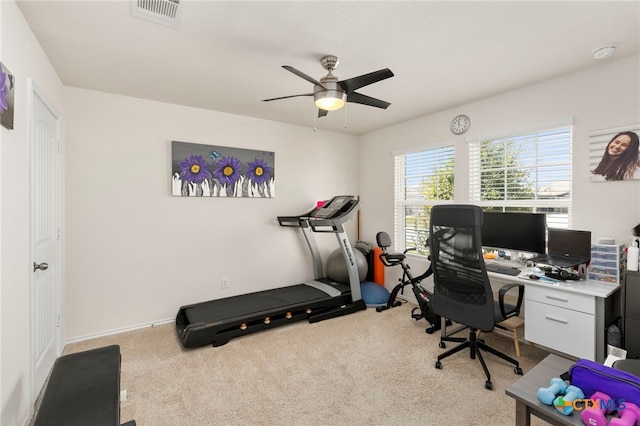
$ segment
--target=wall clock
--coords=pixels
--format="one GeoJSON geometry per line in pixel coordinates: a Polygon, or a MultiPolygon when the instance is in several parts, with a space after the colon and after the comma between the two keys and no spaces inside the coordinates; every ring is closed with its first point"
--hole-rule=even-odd
{"type": "Polygon", "coordinates": [[[451,132],[457,135],[460,135],[466,132],[470,127],[470,118],[465,115],[457,115],[452,121],[450,126],[451,132]]]}

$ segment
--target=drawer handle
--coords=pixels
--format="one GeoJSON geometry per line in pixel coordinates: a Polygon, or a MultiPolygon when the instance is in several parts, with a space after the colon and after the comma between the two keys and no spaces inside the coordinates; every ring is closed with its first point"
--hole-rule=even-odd
{"type": "Polygon", "coordinates": [[[569,321],[561,318],[549,315],[545,315],[545,318],[553,321],[560,322],[560,323],[567,324],[568,322],[569,321]]]}
{"type": "Polygon", "coordinates": [[[564,302],[568,302],[569,300],[570,299],[555,296],[549,295],[545,295],[545,297],[549,299],[556,300],[564,302]]]}

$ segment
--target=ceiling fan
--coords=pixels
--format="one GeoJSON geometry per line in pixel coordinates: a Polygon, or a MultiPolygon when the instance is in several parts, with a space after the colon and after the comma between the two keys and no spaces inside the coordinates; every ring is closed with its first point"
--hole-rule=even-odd
{"type": "Polygon", "coordinates": [[[327,76],[322,77],[319,81],[296,69],[287,65],[282,65],[283,68],[300,77],[314,84],[313,92],[309,93],[272,98],[262,100],[265,102],[303,96],[313,96],[315,104],[318,108],[318,117],[323,117],[327,115],[328,111],[336,110],[342,108],[346,102],[357,103],[374,107],[386,109],[391,103],[356,92],[357,89],[394,76],[394,74],[387,68],[376,71],[356,77],[339,81],[337,76],[333,75],[333,71],[339,66],[339,58],[330,54],[320,59],[321,64],[328,72],[327,76]]]}

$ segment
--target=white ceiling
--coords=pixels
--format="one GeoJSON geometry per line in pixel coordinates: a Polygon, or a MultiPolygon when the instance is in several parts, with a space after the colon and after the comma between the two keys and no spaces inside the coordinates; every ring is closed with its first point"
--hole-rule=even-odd
{"type": "Polygon", "coordinates": [[[357,90],[361,93],[392,103],[387,110],[348,103],[346,129],[344,110],[334,111],[317,121],[317,130],[330,130],[358,135],[540,81],[601,65],[591,54],[593,49],[613,42],[619,45],[612,61],[640,53],[640,1],[548,1],[486,1],[206,1],[180,0],[181,18],[177,29],[134,17],[130,1],[25,1],[16,2],[65,85],[313,127],[316,110],[310,96],[267,102],[261,99],[312,92],[312,84],[280,67],[287,64],[319,80],[326,72],[318,61],[323,55],[332,54],[341,58],[336,74],[341,80],[389,67],[396,76],[357,90]]]}

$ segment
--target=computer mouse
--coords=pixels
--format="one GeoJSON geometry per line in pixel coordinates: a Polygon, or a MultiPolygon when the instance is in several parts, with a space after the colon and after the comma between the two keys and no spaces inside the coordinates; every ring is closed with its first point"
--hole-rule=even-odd
{"type": "Polygon", "coordinates": [[[530,274],[528,277],[530,278],[528,279],[539,280],[540,278],[539,276],[534,274],[530,274]]]}

